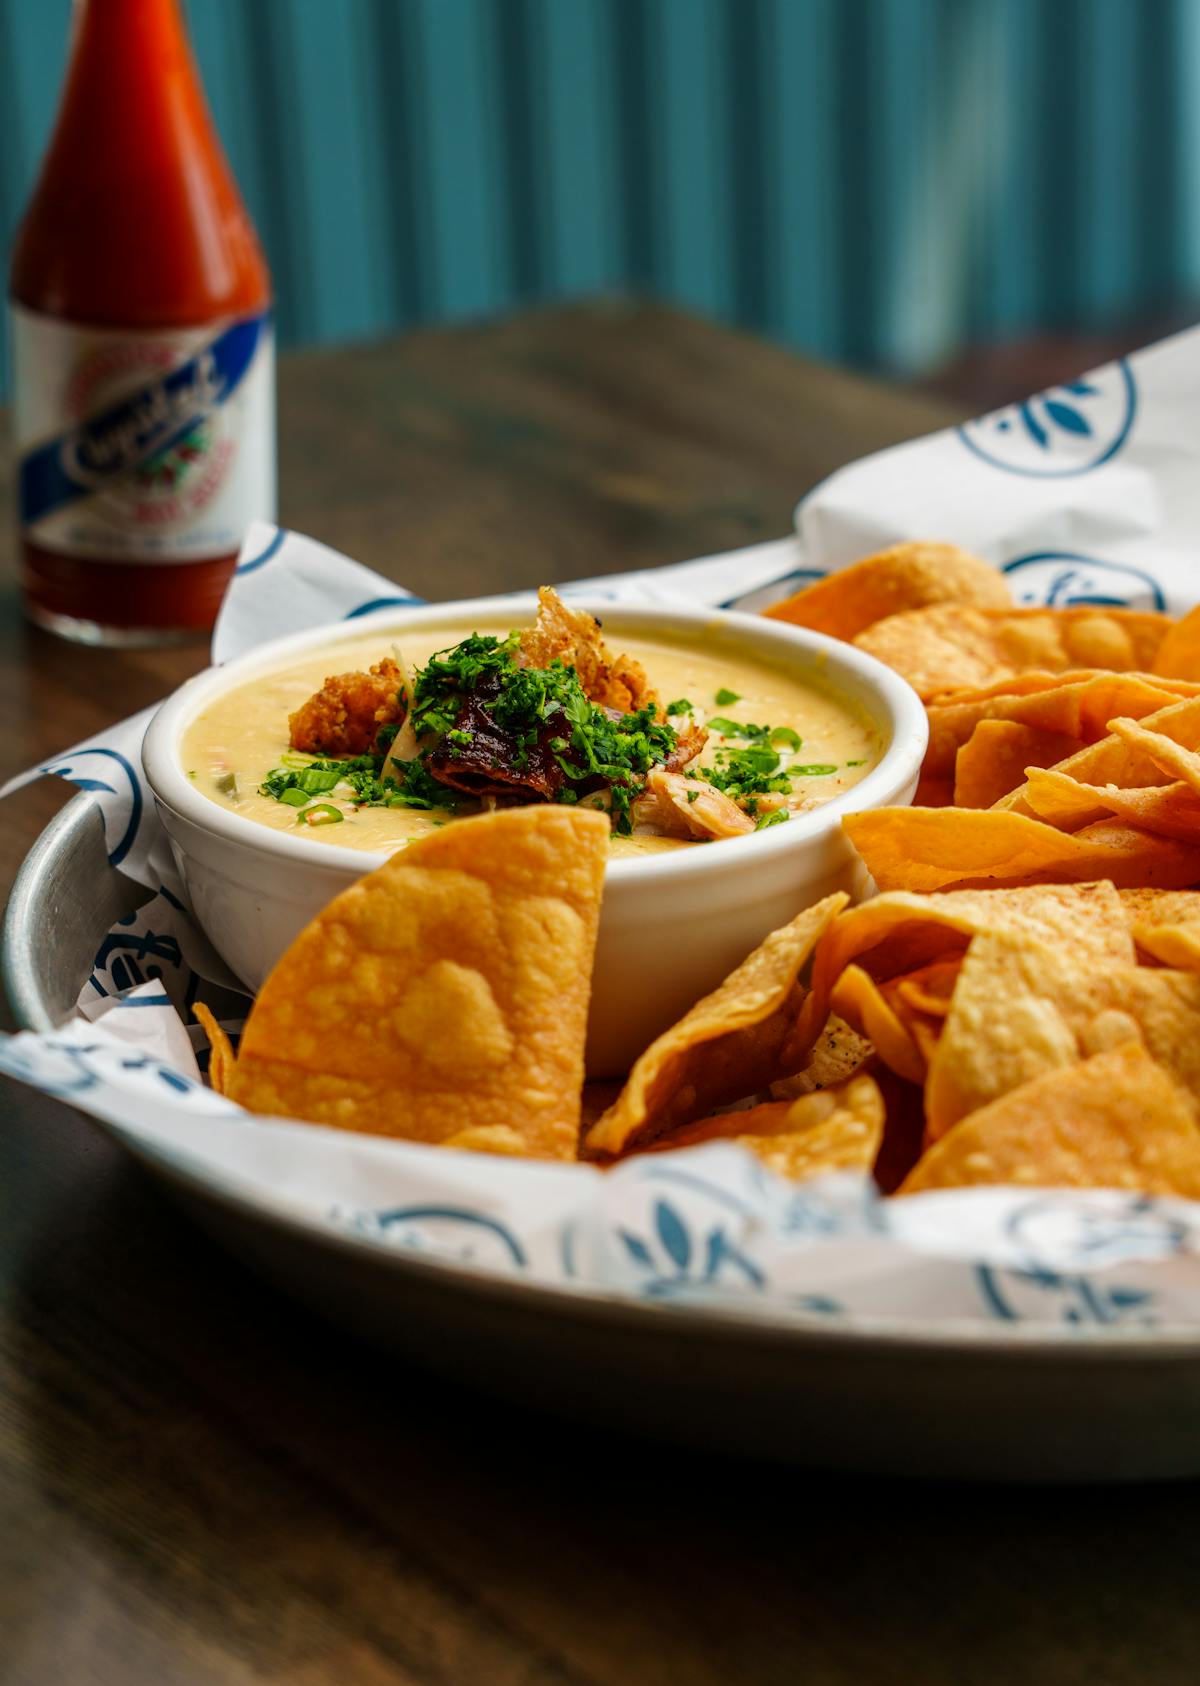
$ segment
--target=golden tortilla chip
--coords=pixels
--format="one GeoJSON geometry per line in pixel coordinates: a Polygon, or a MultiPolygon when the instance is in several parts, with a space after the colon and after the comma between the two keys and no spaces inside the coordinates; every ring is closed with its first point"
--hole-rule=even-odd
{"type": "MultiPolygon", "coordinates": [[[[1071,777],[1082,783],[1099,786],[1114,785],[1124,788],[1144,788],[1172,783],[1179,775],[1163,770],[1152,757],[1120,735],[1110,730],[1109,735],[1054,766],[1053,770],[1071,777]]],[[[1184,698],[1142,718],[1139,725],[1145,730],[1168,738],[1187,749],[1200,749],[1200,698],[1184,698]]],[[[1025,789],[1023,785],[996,804],[996,810],[1029,813],[1025,789]]]]}
{"type": "Polygon", "coordinates": [[[1055,769],[1029,769],[1025,800],[1037,817],[1063,831],[1074,831],[1112,816],[1154,834],[1188,840],[1200,836],[1200,796],[1182,781],[1167,785],[1136,789],[1085,784],[1055,769]]]}
{"type": "Polygon", "coordinates": [[[1049,1071],[963,1119],[927,1151],[897,1192],[902,1195],[943,1188],[988,1184],[1051,1187],[1111,1187],[1200,1199],[1200,1138],[1193,1099],[1137,1042],[1131,1042],[1078,1063],[1049,1071]]]}
{"type": "Polygon", "coordinates": [[[955,887],[1080,882],[1105,878],[1119,886],[1149,884],[1179,888],[1200,880],[1200,837],[1190,844],[1114,823],[1093,824],[1072,835],[1034,818],[997,808],[980,810],[887,808],[847,816],[842,823],[880,890],[935,891],[955,887]]]}
{"type": "Polygon", "coordinates": [[[961,954],[933,962],[890,981],[887,988],[895,993],[901,1002],[928,1016],[944,1018],[949,1009],[961,966],[961,954]]]}
{"type": "Polygon", "coordinates": [[[1075,749],[1106,736],[1110,720],[1119,715],[1137,719],[1173,704],[1172,693],[1139,675],[1099,671],[1080,675],[1069,671],[1058,676],[1058,682],[1030,691],[1010,691],[994,686],[982,692],[958,693],[928,705],[930,739],[922,771],[931,775],[946,774],[956,766],[956,757],[979,727],[988,722],[1012,722],[1048,736],[1051,743],[1058,737],[1076,740],[1075,749]]]}
{"type": "Polygon", "coordinates": [[[1142,887],[1124,888],[1118,892],[1120,904],[1124,915],[1130,924],[1143,923],[1158,925],[1200,923],[1200,890],[1171,890],[1142,887]]]}
{"type": "Polygon", "coordinates": [[[988,808],[1024,783],[1028,768],[1051,766],[1076,753],[1083,745],[1080,740],[1058,732],[1044,731],[1015,721],[983,720],[957,753],[954,765],[953,801],[956,806],[967,808],[988,808]]]}
{"type": "Polygon", "coordinates": [[[912,542],[901,544],[861,560],[814,583],[765,611],[766,615],[849,641],[869,626],[896,613],[941,603],[968,604],[1011,609],[1012,595],[1005,577],[996,567],[949,544],[912,542]]]}
{"type": "Polygon", "coordinates": [[[797,1181],[844,1171],[870,1172],[880,1147],[884,1126],[884,1105],[880,1090],[871,1076],[858,1074],[839,1086],[806,1095],[792,1102],[767,1102],[741,1112],[700,1120],[654,1144],[654,1151],[670,1150],[725,1138],[749,1149],[777,1175],[797,1181]]]}
{"type": "Polygon", "coordinates": [[[803,1047],[794,1033],[805,994],[798,978],[826,927],[849,899],[844,893],[831,895],[770,935],[722,984],[652,1043],[636,1063],[620,1096],[586,1135],[585,1148],[591,1156],[608,1157],[645,1144],[718,1107],[733,1103],[800,1069],[819,1026],[803,1047]]]}
{"type": "Polygon", "coordinates": [[[1200,972],[1200,922],[1189,924],[1155,925],[1137,922],[1133,927],[1133,936],[1139,951],[1152,957],[1166,967],[1192,973],[1200,972]]]}
{"type": "Polygon", "coordinates": [[[1188,973],[1128,966],[1099,967],[1066,949],[1001,934],[976,937],[967,953],[944,1027],[931,1062],[925,1091],[929,1139],[936,1139],[964,1116],[1056,1067],[1069,1065],[1132,1040],[1142,1041],[1152,1056],[1186,1088],[1200,1097],[1200,979],[1188,973]]]}
{"type": "Polygon", "coordinates": [[[230,1038],[207,1005],[199,1000],[192,1003],[192,1011],[204,1030],[210,1045],[210,1056],[208,1070],[209,1085],[216,1093],[224,1095],[228,1094],[229,1082],[235,1062],[235,1058],[230,1038]]]}
{"type": "Polygon", "coordinates": [[[831,1014],[812,1047],[801,1070],[793,1076],[777,1080],[769,1086],[773,1098],[790,1100],[843,1082],[873,1059],[875,1051],[871,1042],[838,1016],[831,1014]]]}
{"type": "Polygon", "coordinates": [[[227,1092],[248,1109],[347,1129],[437,1143],[484,1130],[489,1149],[507,1151],[515,1137],[529,1156],[575,1158],[590,980],[609,831],[604,815],[556,806],[531,806],[460,821],[411,844],[335,898],[292,944],[267,978],[247,1022],[227,1092]]]}
{"type": "Polygon", "coordinates": [[[892,1070],[910,1082],[923,1083],[926,1072],[926,1063],[913,1038],[876,981],[860,967],[851,964],[842,972],[831,990],[830,1003],[833,1010],[873,1043],[880,1058],[892,1070]]]}
{"type": "Polygon", "coordinates": [[[1200,792],[1200,754],[1176,739],[1135,720],[1127,718],[1114,718],[1111,723],[1111,732],[1117,737],[1153,762],[1169,779],[1183,781],[1195,792],[1200,792]]]}
{"type": "Polygon", "coordinates": [[[1158,649],[1153,664],[1153,670],[1156,674],[1194,681],[1200,680],[1200,606],[1193,609],[1169,629],[1158,649]]]}
{"type": "Polygon", "coordinates": [[[1094,963],[1134,964],[1135,952],[1129,929],[1131,914],[1110,882],[1071,885],[1039,885],[1012,889],[953,891],[927,896],[898,891],[880,895],[840,914],[818,946],[814,962],[811,994],[805,1006],[805,1017],[827,1000],[837,978],[856,959],[877,979],[895,978],[963,952],[971,938],[983,932],[1006,931],[1067,948],[1094,963]]]}
{"type": "Polygon", "coordinates": [[[896,614],[874,624],[856,637],[853,642],[902,674],[925,701],[962,688],[979,689],[1012,677],[1025,669],[1058,672],[1077,667],[1124,672],[1149,669],[1170,622],[1168,617],[1154,613],[1098,607],[1059,609],[989,609],[951,603],[896,614]]]}

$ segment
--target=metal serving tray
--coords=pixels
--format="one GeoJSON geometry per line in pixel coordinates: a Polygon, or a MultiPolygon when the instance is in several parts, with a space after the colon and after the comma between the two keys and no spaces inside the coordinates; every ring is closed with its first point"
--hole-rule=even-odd
{"type": "MultiPolygon", "coordinates": [[[[582,1288],[542,1287],[463,1266],[386,1251],[264,1212],[245,1196],[141,1150],[136,1155],[208,1232],[257,1271],[340,1326],[470,1385],[605,1427],[830,1468],[927,1476],[1043,1480],[1136,1480],[1200,1474],[1200,1334],[1132,1330],[1068,1333],[1025,1328],[887,1321],[816,1327],[777,1315],[650,1304],[582,1288]]],[[[70,1014],[104,932],[145,895],[108,865],[98,813],[83,795],[65,807],[32,849],[10,897],[3,932],[3,977],[18,1018],[28,1028],[50,1029],[70,1014]]]]}

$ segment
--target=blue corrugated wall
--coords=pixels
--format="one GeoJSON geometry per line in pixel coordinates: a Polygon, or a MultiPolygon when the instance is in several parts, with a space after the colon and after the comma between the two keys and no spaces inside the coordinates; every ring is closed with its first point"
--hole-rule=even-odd
{"type": "MultiPolygon", "coordinates": [[[[407,324],[505,311],[520,303],[615,288],[639,288],[748,326],[825,357],[902,372],[942,360],[967,340],[1046,327],[1092,328],[1172,307],[1200,293],[1200,0],[190,0],[191,28],[216,118],[274,266],[284,344],[373,336],[407,324]]],[[[69,0],[0,0],[0,225],[10,239],[53,117],[65,51],[69,0]]]]}

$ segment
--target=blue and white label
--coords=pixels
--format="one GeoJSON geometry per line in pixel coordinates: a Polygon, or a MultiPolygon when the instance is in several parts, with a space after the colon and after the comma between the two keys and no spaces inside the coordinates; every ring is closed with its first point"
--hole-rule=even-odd
{"type": "Polygon", "coordinates": [[[140,562],[185,561],[226,555],[237,550],[250,520],[273,517],[275,505],[273,347],[270,314],[256,314],[198,328],[145,333],[82,327],[12,307],[20,518],[24,536],[53,551],[83,557],[140,562]]]}

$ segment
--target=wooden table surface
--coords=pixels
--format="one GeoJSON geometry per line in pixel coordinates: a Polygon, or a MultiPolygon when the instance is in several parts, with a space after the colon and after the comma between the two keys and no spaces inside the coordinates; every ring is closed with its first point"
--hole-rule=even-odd
{"type": "MultiPolygon", "coordinates": [[[[0,1092],[0,1686],[183,1686],[203,1682],[312,1686],[515,1686],[803,1682],[806,1686],[1195,1681],[1200,1675],[1200,1500],[1196,1486],[1050,1491],[921,1486],[837,1478],[599,1437],[500,1405],[363,1350],[258,1283],[199,1236],[94,1127],[67,1109],[7,1083],[0,1092]]],[[[795,498],[843,461],[953,418],[927,402],[810,365],[776,349],[660,309],[601,304],[284,360],[279,380],[282,518],[435,599],[684,559],[786,532],[795,498]]],[[[0,778],[157,699],[204,662],[203,648],[124,654],[74,650],[21,621],[8,543],[0,623],[0,778]]],[[[0,834],[0,875],[7,888],[31,840],[68,793],[49,780],[6,802],[0,834]]]]}

